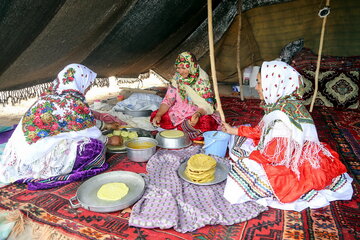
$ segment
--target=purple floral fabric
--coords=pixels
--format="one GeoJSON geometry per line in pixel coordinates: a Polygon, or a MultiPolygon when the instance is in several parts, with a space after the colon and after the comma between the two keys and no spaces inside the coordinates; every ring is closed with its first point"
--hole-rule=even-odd
{"type": "MultiPolygon", "coordinates": [[[[182,162],[187,160],[191,156],[200,152],[200,146],[191,146],[187,148],[179,150],[159,150],[149,161],[147,165],[146,188],[144,195],[133,207],[132,213],[129,222],[130,226],[149,228],[159,228],[163,229],[172,228],[180,232],[186,232],[193,231],[206,225],[214,225],[216,224],[229,225],[248,220],[257,216],[268,208],[252,202],[231,205],[223,196],[225,181],[218,184],[205,186],[195,185],[182,180],[177,174],[177,170],[182,162]]],[[[229,165],[228,160],[221,158],[215,157],[217,161],[229,165]]]]}
{"type": "Polygon", "coordinates": [[[105,149],[104,145],[100,140],[94,139],[90,139],[90,142],[83,145],[81,150],[80,146],[82,142],[79,143],[77,150],[77,156],[74,165],[73,170],[68,174],[53,177],[46,179],[34,179],[32,178],[22,179],[15,182],[19,183],[28,183],[28,189],[31,190],[47,189],[60,186],[76,181],[80,181],[96,175],[104,171],[108,168],[108,164],[105,161],[105,149]]]}

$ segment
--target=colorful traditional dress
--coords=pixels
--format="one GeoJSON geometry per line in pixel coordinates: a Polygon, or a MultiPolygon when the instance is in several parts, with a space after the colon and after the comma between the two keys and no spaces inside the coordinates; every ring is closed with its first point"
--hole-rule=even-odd
{"type": "Polygon", "coordinates": [[[326,144],[319,141],[316,129],[312,118],[301,101],[302,80],[300,74],[287,64],[279,61],[263,62],[261,70],[261,75],[265,115],[259,124],[254,128],[247,126],[238,127],[238,136],[244,136],[243,140],[238,137],[231,143],[236,145],[231,147],[230,155],[235,162],[228,177],[224,195],[231,203],[239,203],[249,201],[255,201],[266,206],[283,209],[300,211],[307,207],[316,208],[328,205],[330,201],[351,199],[353,191],[351,184],[352,179],[346,172],[346,168],[339,159],[339,155],[326,144]],[[244,153],[247,158],[239,160],[240,155],[244,153]],[[239,147],[236,143],[244,145],[239,147]]]}
{"type": "MultiPolygon", "coordinates": [[[[160,127],[166,129],[172,129],[176,128],[187,132],[192,139],[201,138],[201,134],[206,131],[218,130],[220,119],[217,113],[214,112],[214,96],[207,73],[196,63],[191,53],[187,52],[182,52],[175,61],[175,66],[184,67],[189,69],[189,75],[187,78],[183,78],[177,71],[172,80],[172,86],[169,87],[165,96],[162,102],[170,107],[168,111],[162,116],[160,123],[160,127]],[[199,108],[200,108],[206,111],[206,115],[201,116],[198,122],[195,126],[191,126],[186,120],[190,119],[199,108]]],[[[158,111],[154,111],[151,116],[151,122],[158,111]]]]}
{"type": "Polygon", "coordinates": [[[106,139],[96,125],[96,122],[84,97],[84,92],[95,80],[96,74],[86,67],[79,64],[70,64],[61,71],[53,82],[53,86],[32,105],[22,118],[6,146],[0,162],[0,182],[4,183],[19,182],[27,182],[29,189],[43,189],[61,185],[92,176],[106,169],[104,146],[106,139]]]}

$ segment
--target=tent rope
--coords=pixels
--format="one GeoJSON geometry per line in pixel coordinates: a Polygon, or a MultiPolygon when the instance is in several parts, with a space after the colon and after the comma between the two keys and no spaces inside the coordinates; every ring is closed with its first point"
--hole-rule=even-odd
{"type": "MultiPolygon", "coordinates": [[[[321,31],[320,42],[318,53],[317,63],[315,75],[315,83],[314,92],[310,107],[309,111],[312,112],[316,97],[317,97],[318,87],[318,82],[320,67],[321,57],[323,45],[325,29],[327,17],[326,15],[323,19],[322,27],[321,31]]],[[[326,5],[327,7],[330,6],[330,0],[326,0],[326,5]]]]}
{"type": "Polygon", "coordinates": [[[238,26],[237,45],[237,68],[239,84],[240,91],[240,95],[241,101],[244,101],[243,87],[242,72],[241,70],[240,51],[241,53],[240,49],[242,24],[242,0],[239,0],[238,3],[238,20],[239,18],[238,26]]]}
{"type": "Polygon", "coordinates": [[[217,102],[217,109],[219,112],[221,119],[221,120],[225,122],[225,118],[220,99],[217,81],[215,64],[214,49],[214,39],[213,34],[212,15],[212,0],[208,0],[208,27],[209,45],[211,69],[213,84],[216,102],[217,102]]]}

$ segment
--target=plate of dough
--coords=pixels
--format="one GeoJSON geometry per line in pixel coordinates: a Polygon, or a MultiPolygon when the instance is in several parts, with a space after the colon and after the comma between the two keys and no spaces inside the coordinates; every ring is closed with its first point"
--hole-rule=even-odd
{"type": "Polygon", "coordinates": [[[181,178],[186,181],[198,185],[210,185],[219,183],[225,180],[230,169],[224,164],[216,161],[216,159],[208,155],[204,154],[195,154],[189,158],[186,162],[182,163],[178,169],[178,173],[181,178]]]}
{"type": "Polygon", "coordinates": [[[111,171],[113,172],[102,173],[87,180],[81,184],[77,191],[75,196],[70,199],[70,203],[73,208],[81,207],[94,212],[114,212],[129,207],[139,200],[145,189],[145,181],[141,175],[130,171],[111,171]],[[78,201],[78,205],[74,203],[78,201]]]}

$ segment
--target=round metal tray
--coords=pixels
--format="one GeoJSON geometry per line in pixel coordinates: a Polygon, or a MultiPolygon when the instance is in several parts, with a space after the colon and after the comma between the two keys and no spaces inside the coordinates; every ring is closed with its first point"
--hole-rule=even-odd
{"type": "Polygon", "coordinates": [[[112,212],[116,211],[121,210],[130,206],[140,199],[144,192],[145,188],[145,181],[141,175],[133,172],[125,171],[115,171],[111,172],[105,173],[92,177],[81,184],[76,193],[76,195],[69,200],[72,207],[77,208],[81,207],[88,210],[96,212],[112,212]],[[116,201],[108,201],[97,198],[97,193],[101,186],[107,183],[111,183],[112,182],[120,182],[124,183],[128,186],[129,190],[128,194],[121,199],[116,201]],[[78,204],[73,203],[77,200],[78,204]]]}
{"type": "Polygon", "coordinates": [[[229,170],[229,169],[225,164],[217,162],[215,173],[215,177],[213,181],[205,183],[200,183],[191,181],[185,174],[184,172],[186,168],[187,164],[187,161],[185,161],[179,166],[178,171],[178,175],[184,180],[190,183],[197,185],[211,185],[219,183],[225,180],[226,180],[229,170]]]}

